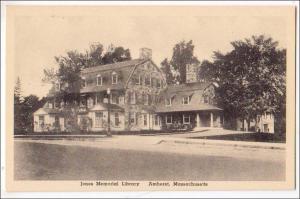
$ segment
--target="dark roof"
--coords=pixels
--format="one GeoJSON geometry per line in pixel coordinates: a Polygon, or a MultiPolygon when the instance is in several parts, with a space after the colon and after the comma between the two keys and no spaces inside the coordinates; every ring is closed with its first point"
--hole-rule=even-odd
{"type": "Polygon", "coordinates": [[[201,102],[202,94],[205,89],[211,85],[216,86],[212,83],[210,82],[197,82],[193,83],[189,83],[177,85],[169,85],[164,91],[160,93],[160,96],[162,100],[160,102],[157,106],[156,111],[160,113],[167,112],[193,111],[215,110],[222,110],[222,109],[210,104],[208,104],[201,102]],[[191,100],[189,104],[185,105],[182,104],[182,98],[185,96],[190,96],[191,100]],[[169,99],[167,98],[172,98],[172,105],[170,106],[166,106],[165,103],[165,99],[169,99]]]}
{"type": "Polygon", "coordinates": [[[156,110],[156,112],[160,113],[175,112],[192,111],[197,111],[214,110],[222,110],[222,109],[212,105],[208,104],[201,103],[199,104],[194,104],[184,105],[160,106],[159,109],[156,110]]]}
{"type": "Polygon", "coordinates": [[[136,59],[127,61],[113,63],[111,64],[101,65],[93,67],[86,68],[81,71],[82,74],[91,73],[102,71],[111,70],[117,70],[124,67],[134,67],[136,65],[140,64],[145,61],[147,61],[144,59],[136,59]]]}
{"type": "Polygon", "coordinates": [[[211,82],[195,82],[193,83],[188,83],[182,84],[176,85],[178,84],[172,85],[168,85],[167,89],[165,90],[166,92],[171,93],[176,92],[176,93],[180,92],[191,91],[199,90],[203,90],[208,87],[208,86],[212,84],[211,82]]]}
{"type": "Polygon", "coordinates": [[[85,77],[87,81],[92,82],[85,87],[80,89],[80,93],[84,93],[97,92],[106,91],[108,87],[112,90],[119,90],[124,89],[129,78],[132,73],[137,65],[141,64],[149,60],[145,59],[136,59],[134,60],[133,60],[104,65],[98,66],[93,67],[82,70],[81,75],[81,76],[85,77]],[[111,74],[114,70],[118,75],[119,79],[117,84],[111,84],[111,74]],[[96,79],[97,75],[101,75],[103,79],[103,83],[100,87],[96,83],[96,79]]]}

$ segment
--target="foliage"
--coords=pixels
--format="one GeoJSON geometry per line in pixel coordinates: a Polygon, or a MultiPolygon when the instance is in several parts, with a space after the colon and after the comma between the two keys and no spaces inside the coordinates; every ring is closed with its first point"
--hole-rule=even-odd
{"type": "Polygon", "coordinates": [[[250,39],[246,39],[242,41],[237,41],[231,42],[233,50],[225,54],[219,52],[215,52],[213,62],[203,61],[201,65],[200,72],[201,77],[218,82],[219,86],[218,93],[218,101],[220,105],[224,107],[225,113],[230,116],[244,118],[249,122],[252,119],[256,120],[256,116],[268,111],[274,114],[282,113],[285,106],[286,88],[285,78],[286,68],[286,50],[278,49],[278,42],[273,41],[273,39],[261,35],[259,36],[254,36],[250,39]]]}
{"type": "Polygon", "coordinates": [[[23,97],[21,94],[21,83],[20,78],[17,78],[17,80],[14,91],[14,129],[15,133],[24,132],[31,132],[33,129],[33,113],[39,108],[46,102],[46,101],[45,97],[40,100],[37,96],[33,95],[31,95],[23,97]]]}
{"type": "Polygon", "coordinates": [[[165,58],[161,63],[161,70],[164,72],[167,84],[173,84],[174,82],[174,78],[171,70],[171,66],[167,58],[165,58]]]}
{"type": "Polygon", "coordinates": [[[192,42],[192,39],[188,42],[182,41],[176,44],[173,49],[173,54],[171,60],[169,61],[165,58],[161,64],[162,66],[162,70],[165,72],[168,84],[169,83],[173,83],[177,81],[181,84],[186,82],[186,69],[188,65],[194,64],[198,65],[200,63],[198,59],[194,55],[194,46],[192,42]],[[174,73],[171,72],[174,71],[174,73]]]}
{"type": "Polygon", "coordinates": [[[44,70],[44,76],[43,81],[47,83],[60,83],[60,91],[55,95],[60,95],[64,93],[62,96],[67,93],[73,93],[79,90],[81,84],[80,71],[84,68],[93,67],[120,61],[131,60],[130,50],[122,47],[115,47],[111,45],[109,50],[107,50],[104,54],[103,45],[99,43],[91,44],[89,48],[85,53],[81,53],[75,50],[71,50],[67,52],[65,56],[59,56],[55,57],[55,61],[58,66],[58,70],[54,70],[53,68],[46,70],[44,70]]]}

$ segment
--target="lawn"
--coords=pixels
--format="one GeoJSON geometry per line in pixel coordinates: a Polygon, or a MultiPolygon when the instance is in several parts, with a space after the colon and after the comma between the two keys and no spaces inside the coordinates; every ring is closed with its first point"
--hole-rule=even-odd
{"type": "Polygon", "coordinates": [[[286,143],[285,136],[275,135],[277,134],[263,133],[245,133],[243,134],[230,134],[222,135],[208,136],[190,137],[192,139],[203,139],[220,140],[239,141],[258,142],[265,142],[282,143],[286,143]]]}

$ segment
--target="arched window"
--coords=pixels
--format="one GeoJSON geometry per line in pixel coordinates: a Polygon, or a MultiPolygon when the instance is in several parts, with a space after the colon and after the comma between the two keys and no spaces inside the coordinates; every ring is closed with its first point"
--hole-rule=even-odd
{"type": "Polygon", "coordinates": [[[103,80],[101,75],[99,73],[97,76],[97,86],[102,86],[103,80]]]}
{"type": "Polygon", "coordinates": [[[116,72],[113,72],[112,75],[112,84],[117,84],[118,80],[118,76],[116,72]]]}

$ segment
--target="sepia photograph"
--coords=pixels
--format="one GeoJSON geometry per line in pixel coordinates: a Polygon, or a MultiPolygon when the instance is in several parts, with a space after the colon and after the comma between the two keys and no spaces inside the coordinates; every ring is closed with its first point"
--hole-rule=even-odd
{"type": "Polygon", "coordinates": [[[6,181],[8,191],[136,191],[158,190],[162,191],[209,190],[289,190],[295,188],[295,145],[296,135],[295,112],[296,83],[295,78],[295,25],[296,7],[292,6],[146,6],[26,6],[6,6],[6,119],[6,161],[6,181]]]}

